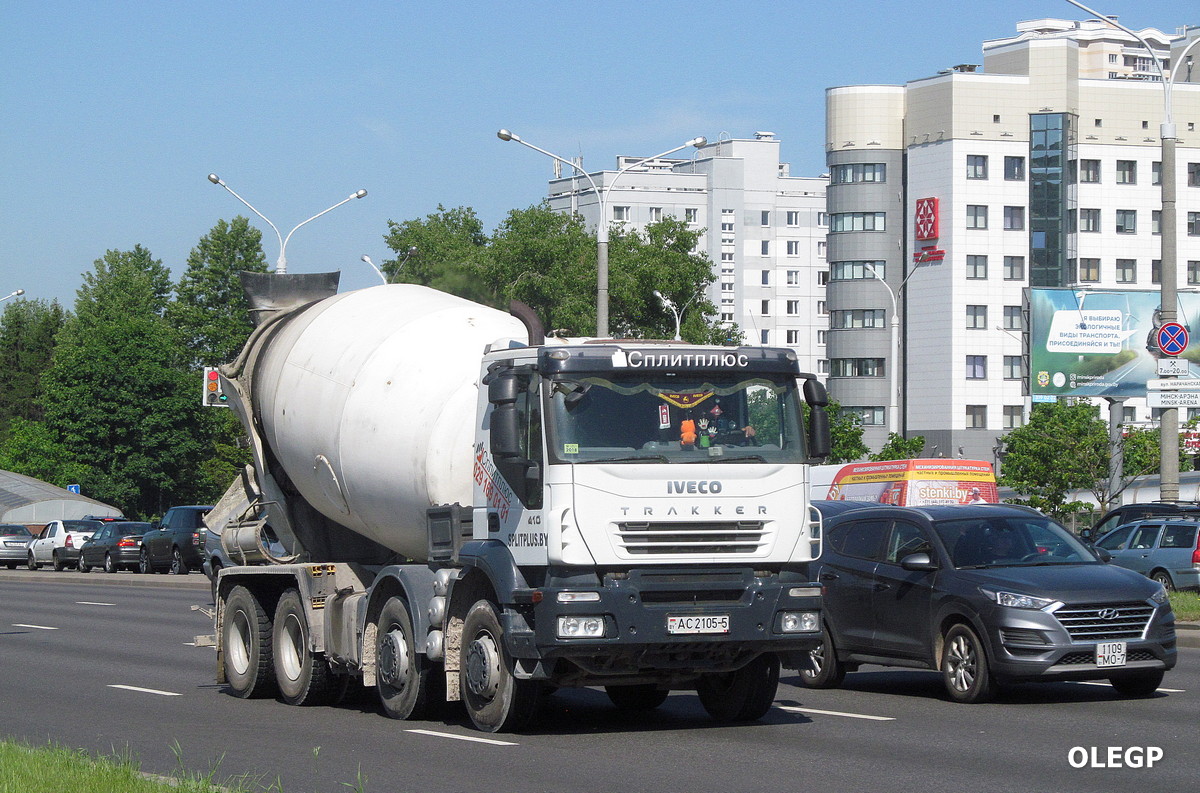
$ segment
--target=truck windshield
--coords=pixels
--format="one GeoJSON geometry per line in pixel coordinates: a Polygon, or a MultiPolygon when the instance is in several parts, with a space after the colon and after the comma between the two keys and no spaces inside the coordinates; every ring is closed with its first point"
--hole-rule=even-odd
{"type": "Polygon", "coordinates": [[[589,463],[622,462],[672,463],[729,462],[802,462],[806,460],[797,390],[794,377],[748,377],[741,373],[723,378],[711,375],[690,379],[665,375],[618,377],[590,376],[554,379],[549,390],[549,453],[554,462],[589,463]]]}

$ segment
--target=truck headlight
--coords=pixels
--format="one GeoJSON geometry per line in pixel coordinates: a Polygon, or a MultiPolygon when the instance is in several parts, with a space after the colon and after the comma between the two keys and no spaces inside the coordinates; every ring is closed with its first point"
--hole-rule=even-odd
{"type": "Polygon", "coordinates": [[[802,612],[783,612],[781,616],[781,632],[786,633],[815,632],[820,631],[820,618],[818,612],[804,611],[802,612]]]}
{"type": "Polygon", "coordinates": [[[603,638],[605,634],[605,619],[601,616],[559,616],[557,620],[557,638],[603,638]]]}

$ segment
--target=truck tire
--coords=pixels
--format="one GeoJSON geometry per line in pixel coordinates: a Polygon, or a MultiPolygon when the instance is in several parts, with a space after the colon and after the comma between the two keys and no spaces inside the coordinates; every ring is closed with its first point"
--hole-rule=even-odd
{"type": "Polygon", "coordinates": [[[606,686],[605,691],[611,701],[619,710],[627,712],[647,712],[655,709],[664,703],[669,695],[669,691],[658,687],[653,684],[638,684],[636,685],[606,686]]]}
{"type": "Polygon", "coordinates": [[[256,698],[270,696],[275,692],[276,684],[273,672],[272,646],[273,624],[256,596],[240,584],[232,589],[225,601],[221,640],[227,681],[234,693],[241,698],[256,698]]]}
{"type": "Polygon", "coordinates": [[[290,705],[313,705],[330,703],[335,687],[335,677],[324,655],[313,651],[310,646],[310,629],[299,592],[295,588],[284,591],[275,610],[272,640],[273,663],[280,699],[290,705]]]}
{"type": "Polygon", "coordinates": [[[429,715],[437,699],[433,690],[438,677],[426,656],[417,653],[413,628],[407,605],[402,599],[393,597],[386,602],[380,614],[377,625],[375,656],[377,661],[376,688],[385,716],[396,719],[422,719],[429,715]]]}
{"type": "Polygon", "coordinates": [[[780,660],[774,653],[764,653],[734,672],[704,675],[697,683],[697,693],[705,710],[716,720],[726,722],[741,722],[758,720],[769,711],[774,701],[780,672],[780,660]]]}
{"type": "Polygon", "coordinates": [[[496,606],[487,600],[479,600],[471,608],[465,617],[460,652],[460,685],[461,695],[469,716],[476,727],[484,732],[508,732],[520,730],[531,722],[538,705],[541,686],[537,681],[517,679],[513,673],[513,661],[505,651],[503,631],[496,606]]]}

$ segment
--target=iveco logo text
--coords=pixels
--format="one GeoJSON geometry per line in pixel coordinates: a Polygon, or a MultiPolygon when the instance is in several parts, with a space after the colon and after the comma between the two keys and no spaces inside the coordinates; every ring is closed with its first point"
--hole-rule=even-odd
{"type": "Polygon", "coordinates": [[[722,492],[723,487],[721,481],[667,481],[667,494],[718,494],[722,492]]]}
{"type": "Polygon", "coordinates": [[[618,350],[612,354],[612,366],[619,368],[628,367],[635,368],[658,367],[670,368],[687,367],[748,367],[748,356],[744,354],[726,353],[646,353],[636,350],[628,352],[618,350]]]}

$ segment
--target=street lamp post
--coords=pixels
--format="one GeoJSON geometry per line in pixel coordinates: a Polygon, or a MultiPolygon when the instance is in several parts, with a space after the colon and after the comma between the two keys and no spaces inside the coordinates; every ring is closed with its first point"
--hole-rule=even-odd
{"type": "Polygon", "coordinates": [[[17,289],[11,293],[0,298],[0,302],[14,297],[18,297],[26,293],[24,289],[17,289]]]}
{"type": "Polygon", "coordinates": [[[296,225],[285,238],[281,235],[279,230],[269,219],[232,189],[215,174],[211,172],[207,178],[211,182],[222,187],[266,222],[275,231],[280,247],[280,251],[275,270],[276,274],[286,274],[287,263],[285,253],[287,243],[293,233],[301,227],[321,216],[352,200],[364,197],[368,194],[365,189],[360,189],[346,198],[296,225]]]}
{"type": "Polygon", "coordinates": [[[497,132],[497,137],[504,141],[514,141],[571,167],[587,178],[598,200],[600,216],[596,231],[597,241],[597,328],[596,333],[598,337],[607,337],[609,333],[609,296],[608,277],[609,229],[607,213],[607,202],[608,194],[620,177],[628,171],[651,160],[661,158],[691,146],[699,148],[708,143],[704,136],[694,138],[680,145],[658,154],[635,161],[620,169],[609,183],[601,190],[589,174],[576,163],[529,143],[507,129],[502,129],[497,132]]]}
{"type": "Polygon", "coordinates": [[[653,294],[659,299],[663,306],[671,311],[674,317],[675,323],[675,332],[673,337],[675,341],[681,341],[681,319],[683,314],[690,305],[699,295],[698,293],[688,300],[681,309],[677,309],[675,303],[665,296],[658,290],[654,290],[653,294]]]}
{"type": "MultiPolygon", "coordinates": [[[[1158,55],[1139,34],[1076,0],[1066,1],[1100,20],[1121,30],[1137,39],[1146,49],[1158,70],[1163,86],[1163,117],[1160,127],[1161,149],[1161,286],[1160,309],[1163,322],[1176,322],[1178,312],[1176,180],[1176,152],[1177,134],[1172,115],[1172,87],[1179,68],[1189,51],[1200,42],[1200,38],[1193,40],[1179,55],[1170,73],[1165,70],[1158,55]]],[[[1178,408],[1162,408],[1160,418],[1160,499],[1164,501],[1177,501],[1179,497],[1179,433],[1178,408]]]]}
{"type": "MultiPolygon", "coordinates": [[[[387,278],[375,264],[369,255],[363,255],[360,260],[372,267],[385,285],[388,284],[387,278]]],[[[410,246],[398,263],[396,269],[398,271],[410,257],[416,254],[418,250],[416,246],[410,246]]]]}
{"type": "Polygon", "coordinates": [[[899,389],[900,345],[899,322],[897,295],[902,292],[908,281],[917,270],[916,266],[905,276],[897,290],[893,291],[892,287],[883,278],[872,264],[864,262],[864,265],[887,290],[892,306],[890,321],[890,342],[892,357],[889,369],[889,388],[890,392],[888,412],[888,434],[899,434],[899,389]]]}

